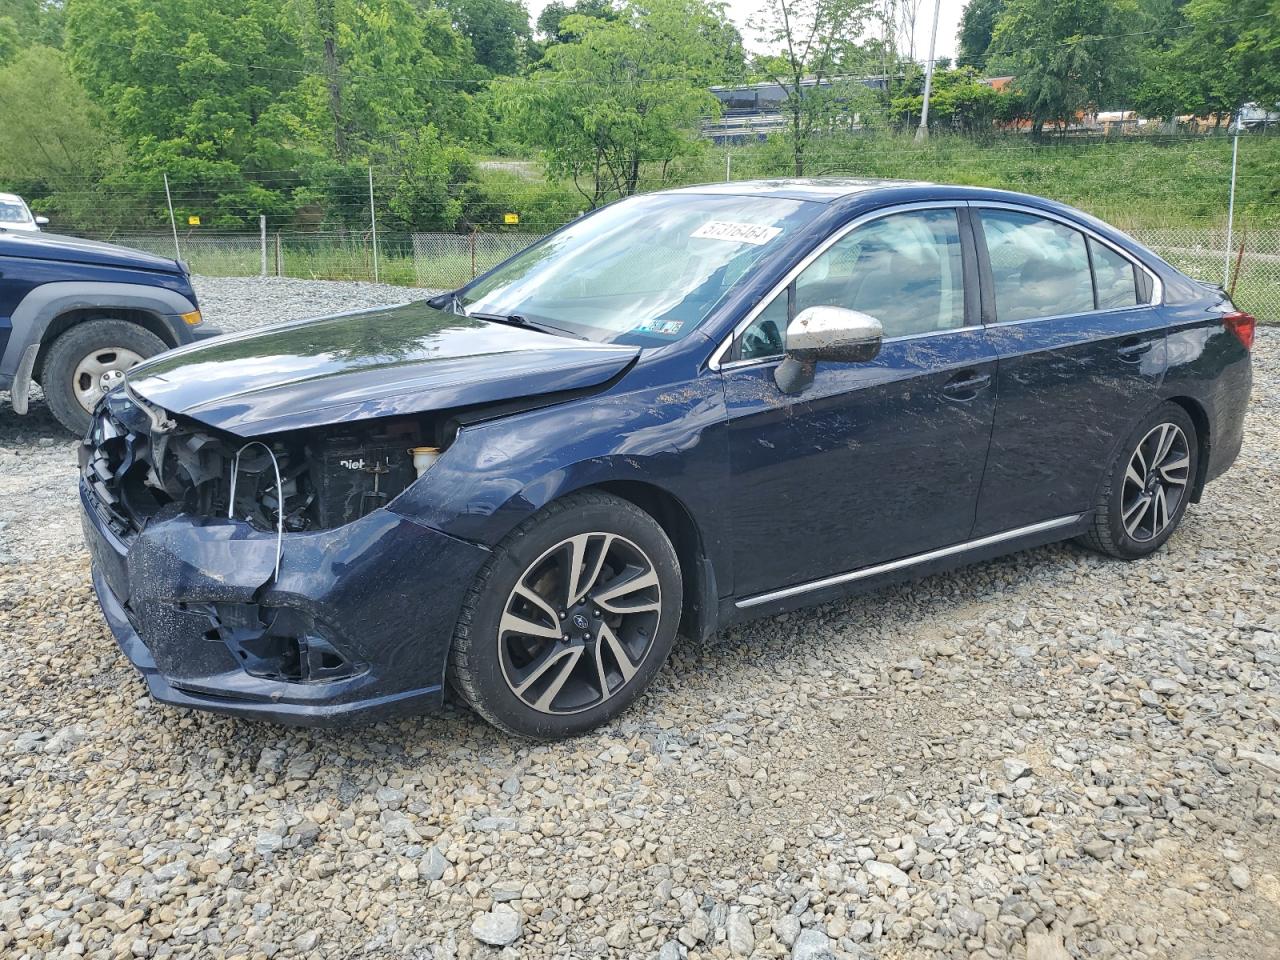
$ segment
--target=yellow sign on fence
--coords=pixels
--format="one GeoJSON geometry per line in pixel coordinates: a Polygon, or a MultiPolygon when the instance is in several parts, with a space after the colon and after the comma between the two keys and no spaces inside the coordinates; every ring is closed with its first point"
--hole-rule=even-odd
{"type": "Polygon", "coordinates": [[[200,226],[201,221],[199,216],[193,215],[189,216],[187,221],[189,226],[200,226]]]}
{"type": "Polygon", "coordinates": [[[519,214],[514,212],[508,212],[504,214],[504,224],[511,225],[517,225],[520,221],[519,214]]]}

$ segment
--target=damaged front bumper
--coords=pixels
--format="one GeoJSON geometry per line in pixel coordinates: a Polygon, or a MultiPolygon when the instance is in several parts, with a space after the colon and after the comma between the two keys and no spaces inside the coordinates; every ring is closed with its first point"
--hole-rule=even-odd
{"type": "Polygon", "coordinates": [[[83,480],[80,489],[84,535],[92,557],[94,586],[107,621],[122,650],[147,681],[151,696],[164,703],[298,725],[321,725],[421,712],[440,706],[448,650],[465,593],[488,553],[484,547],[461,541],[383,509],[341,528],[284,535],[279,575],[275,576],[277,538],[240,521],[180,515],[151,525],[124,540],[83,480]]]}

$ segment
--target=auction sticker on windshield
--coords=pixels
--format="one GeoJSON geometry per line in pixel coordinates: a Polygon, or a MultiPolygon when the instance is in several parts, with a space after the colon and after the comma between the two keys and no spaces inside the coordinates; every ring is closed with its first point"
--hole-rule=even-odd
{"type": "Polygon", "coordinates": [[[733,242],[742,242],[755,245],[764,245],[783,232],[780,227],[725,221],[712,220],[704,224],[691,234],[692,238],[721,240],[733,242]]]}
{"type": "Polygon", "coordinates": [[[656,319],[643,322],[632,329],[636,332],[669,336],[675,336],[679,334],[684,324],[683,320],[667,320],[656,319]]]}

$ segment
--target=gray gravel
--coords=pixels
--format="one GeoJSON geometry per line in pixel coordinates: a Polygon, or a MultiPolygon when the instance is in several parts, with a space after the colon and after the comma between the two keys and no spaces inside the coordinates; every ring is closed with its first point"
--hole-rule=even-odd
{"type": "MultiPolygon", "coordinates": [[[[73,448],[40,404],[26,421],[0,409],[0,842],[0,957],[521,957],[998,958],[1260,958],[1280,955],[1280,490],[1280,352],[1264,329],[1255,352],[1256,393],[1244,453],[1156,558],[1125,565],[1067,546],[1050,547],[722,633],[707,644],[684,644],[653,688],[615,726],[566,744],[534,745],[507,739],[461,711],[350,731],[308,732],[173,711],[153,704],[112,643],[92,600],[75,522],[73,448]]],[[[348,306],[354,298],[404,295],[368,286],[218,281],[202,284],[209,316],[233,321],[348,306]]]]}
{"type": "Polygon", "coordinates": [[[195,285],[202,311],[208,322],[225,332],[237,331],[268,323],[285,321],[401,303],[431,296],[434,291],[366,282],[313,281],[283,278],[202,278],[196,278],[195,285]]]}

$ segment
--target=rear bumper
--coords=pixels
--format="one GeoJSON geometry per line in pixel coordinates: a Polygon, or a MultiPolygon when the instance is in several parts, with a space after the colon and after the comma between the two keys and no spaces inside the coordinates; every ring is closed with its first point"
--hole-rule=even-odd
{"type": "Polygon", "coordinates": [[[179,517],[152,525],[126,543],[115,535],[82,483],[82,525],[93,563],[93,584],[107,623],[125,655],[143,676],[153,698],[172,705],[297,725],[333,725],[432,710],[441,704],[446,660],[461,601],[488,551],[381,510],[345,527],[316,533],[285,535],[278,578],[274,576],[276,538],[237,521],[179,517]],[[254,653],[282,620],[303,625],[298,632],[323,641],[325,651],[338,651],[348,667],[325,679],[287,679],[254,653]]]}
{"type": "Polygon", "coordinates": [[[1246,356],[1245,361],[1231,375],[1222,377],[1222,386],[1214,401],[1213,420],[1210,432],[1209,461],[1206,467],[1205,482],[1213,481],[1225,473],[1237,459],[1243,443],[1245,421],[1252,385],[1251,358],[1246,356]]]}

